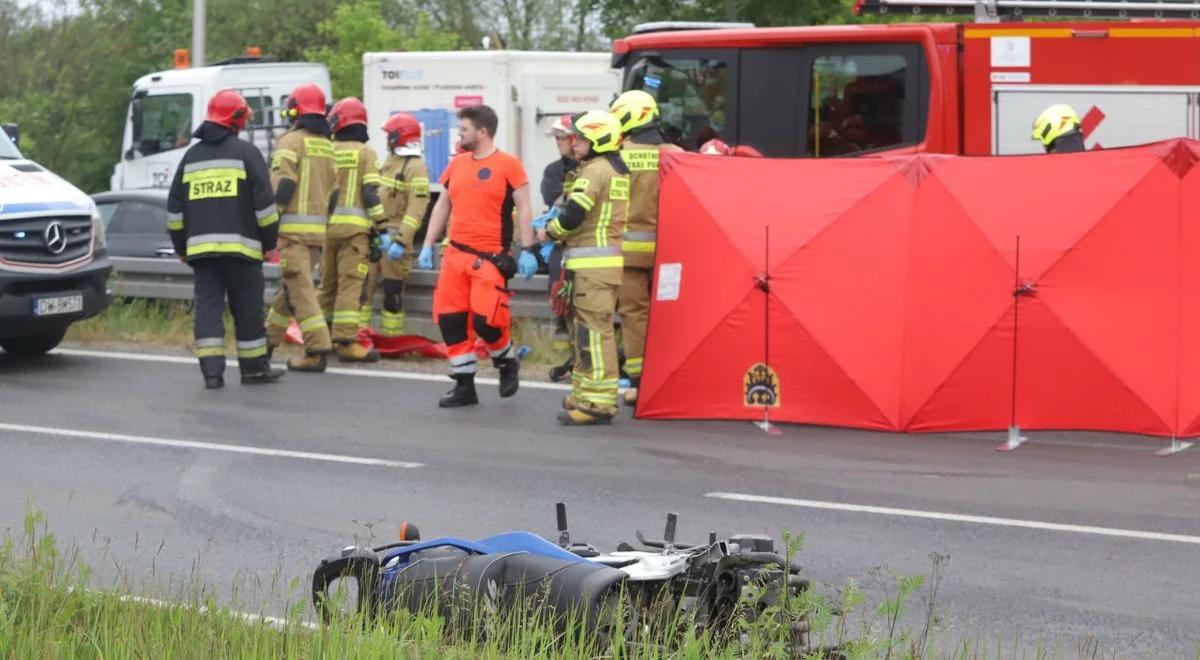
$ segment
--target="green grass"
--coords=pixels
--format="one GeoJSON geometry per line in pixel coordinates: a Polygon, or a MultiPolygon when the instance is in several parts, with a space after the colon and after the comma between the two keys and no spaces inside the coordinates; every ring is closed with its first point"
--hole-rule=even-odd
{"type": "Polygon", "coordinates": [[[106,311],[97,316],[72,325],[67,334],[67,340],[85,343],[120,342],[167,346],[190,347],[193,342],[191,301],[178,301],[117,298],[106,311]]]}
{"type": "MultiPolygon", "coordinates": [[[[193,345],[192,317],[192,303],[188,301],[155,300],[131,298],[117,298],[109,308],[100,315],[72,325],[66,337],[68,341],[89,344],[118,344],[125,343],[190,349],[193,345]]],[[[555,341],[552,327],[542,321],[514,318],[513,327],[514,342],[532,348],[525,359],[526,363],[544,366],[560,364],[570,355],[569,345],[565,348],[555,341]]],[[[231,315],[225,313],[227,348],[232,352],[235,343],[231,315]]]]}
{"type": "MultiPolygon", "coordinates": [[[[697,633],[686,617],[670,610],[653,626],[622,623],[628,618],[620,608],[608,633],[596,637],[571,617],[554,619],[545,608],[533,606],[502,614],[470,608],[412,613],[401,611],[369,621],[348,614],[335,618],[330,626],[317,626],[306,620],[307,576],[290,580],[287,614],[278,620],[247,614],[216,604],[210,588],[194,587],[156,595],[164,600],[131,597],[129,590],[96,590],[91,583],[92,572],[72,553],[62,551],[39,513],[26,515],[23,534],[7,536],[0,546],[0,658],[199,658],[228,657],[277,658],[520,658],[689,659],[726,658],[949,658],[966,660],[1000,658],[1114,658],[1089,640],[1051,651],[1043,644],[965,642],[941,649],[936,633],[936,591],[946,557],[934,556],[931,577],[890,575],[885,571],[872,572],[872,579],[881,581],[883,596],[874,604],[853,580],[831,597],[811,591],[782,600],[756,622],[738,617],[737,633],[724,640],[697,633]],[[793,655],[788,644],[797,638],[793,622],[802,621],[811,631],[811,651],[793,655]],[[917,606],[916,626],[899,625],[917,595],[935,604],[917,606]],[[812,649],[818,646],[840,650],[824,654],[812,649]]],[[[800,549],[800,538],[787,539],[789,553],[800,549]]],[[[1001,637],[1013,639],[1011,631],[997,631],[1001,637]]]]}
{"type": "Polygon", "coordinates": [[[523,345],[529,347],[530,351],[523,359],[523,363],[547,366],[562,364],[571,355],[572,351],[568,337],[556,339],[553,326],[549,322],[530,318],[519,318],[513,320],[512,331],[514,343],[519,346],[523,345]]]}

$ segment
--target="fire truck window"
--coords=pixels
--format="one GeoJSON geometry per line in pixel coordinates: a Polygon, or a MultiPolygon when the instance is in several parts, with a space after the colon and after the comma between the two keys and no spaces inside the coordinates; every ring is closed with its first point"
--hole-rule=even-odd
{"type": "Polygon", "coordinates": [[[729,71],[728,63],[721,57],[708,58],[674,59],[655,57],[636,73],[629,89],[641,89],[653,95],[659,104],[662,128],[668,140],[693,151],[710,138],[725,134],[726,126],[727,78],[729,71]]]}
{"type": "Polygon", "coordinates": [[[834,157],[881,149],[901,144],[907,128],[906,123],[915,120],[905,116],[907,63],[905,56],[881,54],[875,55],[820,55],[813,59],[811,74],[811,94],[806,155],[812,157],[834,157]]]}
{"type": "Polygon", "coordinates": [[[191,94],[147,95],[137,101],[134,110],[133,124],[135,130],[133,147],[142,155],[146,156],[188,146],[193,128],[193,98],[191,94]]]}

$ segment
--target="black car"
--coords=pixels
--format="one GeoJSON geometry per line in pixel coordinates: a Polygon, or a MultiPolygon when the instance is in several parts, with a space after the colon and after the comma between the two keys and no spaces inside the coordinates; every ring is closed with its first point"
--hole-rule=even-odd
{"type": "Polygon", "coordinates": [[[110,256],[123,257],[175,258],[175,252],[167,231],[167,189],[135,189],[101,193],[93,195],[108,241],[108,252],[110,256]]]}

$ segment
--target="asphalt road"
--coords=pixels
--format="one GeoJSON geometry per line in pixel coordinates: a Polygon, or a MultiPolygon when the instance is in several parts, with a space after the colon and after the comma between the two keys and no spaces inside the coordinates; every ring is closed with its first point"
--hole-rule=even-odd
{"type": "Polygon", "coordinates": [[[1031,442],[1010,455],[993,452],[1000,434],[891,435],[793,425],[774,438],[744,423],[643,422],[624,417],[607,429],[560,429],[554,420],[563,391],[528,384],[515,399],[499,400],[492,385],[482,386],[480,407],[442,412],[434,403],[450,382],[437,376],[394,372],[289,374],[276,387],[241,388],[232,369],[226,389],[206,392],[190,359],[109,357],[67,350],[33,362],[0,357],[0,524],[19,533],[27,505],[40,509],[60,541],[76,545],[103,585],[118,582],[157,596],[177,597],[202,584],[247,609],[278,611],[304,594],[310,573],[320,558],[356,541],[391,541],[402,519],[418,524],[426,538],[446,534],[474,537],[515,529],[554,534],[553,502],[567,502],[574,536],[607,548],[643,529],[656,537],[666,511],[679,511],[681,541],[718,533],[803,531],[806,575],[831,593],[851,577],[870,587],[876,566],[901,574],[928,573],[931,552],[950,556],[935,604],[942,620],[938,639],[974,638],[1026,647],[1041,644],[1073,654],[1080,641],[1094,636],[1104,652],[1124,657],[1193,657],[1200,649],[1200,448],[1156,459],[1157,439],[1099,434],[1034,433],[1031,442]]]}

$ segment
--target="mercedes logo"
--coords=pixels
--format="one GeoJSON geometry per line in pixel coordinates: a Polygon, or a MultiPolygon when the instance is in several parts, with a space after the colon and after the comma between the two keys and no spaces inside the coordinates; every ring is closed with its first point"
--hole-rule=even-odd
{"type": "Polygon", "coordinates": [[[65,251],[67,245],[66,234],[60,222],[56,221],[51,221],[43,232],[43,237],[47,248],[50,253],[54,255],[58,255],[65,251]]]}

